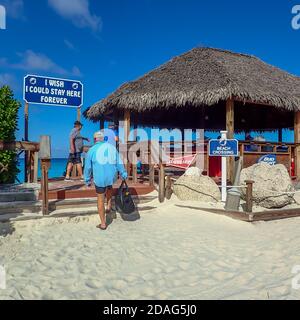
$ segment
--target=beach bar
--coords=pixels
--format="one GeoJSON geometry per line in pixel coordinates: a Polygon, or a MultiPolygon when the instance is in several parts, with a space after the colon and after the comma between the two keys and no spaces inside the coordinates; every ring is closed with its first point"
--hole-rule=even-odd
{"type": "MultiPolygon", "coordinates": [[[[210,48],[196,48],[173,59],[136,80],[124,84],[109,96],[96,103],[86,110],[84,114],[87,118],[95,122],[100,122],[100,128],[104,127],[104,121],[124,121],[125,137],[129,138],[129,128],[146,127],[170,129],[203,129],[208,132],[218,132],[222,130],[227,130],[229,138],[234,138],[235,134],[240,133],[246,134],[244,139],[239,141],[240,154],[243,158],[243,166],[247,167],[253,165],[263,157],[275,157],[277,163],[284,164],[293,178],[300,179],[300,78],[286,72],[268,64],[253,56],[222,50],[210,48]],[[252,132],[272,132],[279,137],[273,141],[251,141],[246,138],[252,132]],[[294,143],[283,143],[283,129],[294,130],[294,143]]],[[[208,141],[205,141],[205,170],[208,175],[213,176],[218,174],[216,167],[216,161],[208,156],[207,149],[208,141]]],[[[229,160],[229,170],[228,177],[233,183],[234,169],[234,158],[229,160]]]]}

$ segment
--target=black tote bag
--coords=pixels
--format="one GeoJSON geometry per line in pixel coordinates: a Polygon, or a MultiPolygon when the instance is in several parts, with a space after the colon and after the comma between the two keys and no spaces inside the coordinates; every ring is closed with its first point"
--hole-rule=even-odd
{"type": "Polygon", "coordinates": [[[115,198],[116,208],[116,210],[120,213],[126,214],[128,215],[134,213],[136,209],[134,202],[130,194],[128,186],[126,182],[127,181],[123,181],[121,185],[118,190],[118,192],[115,198]]]}

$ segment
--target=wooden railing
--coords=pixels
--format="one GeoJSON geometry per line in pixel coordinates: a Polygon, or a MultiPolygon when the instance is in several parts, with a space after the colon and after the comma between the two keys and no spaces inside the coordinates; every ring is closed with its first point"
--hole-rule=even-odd
{"type": "MultiPolygon", "coordinates": [[[[204,160],[204,172],[209,175],[211,171],[210,164],[211,160],[208,153],[208,147],[209,141],[202,142],[196,141],[183,142],[179,141],[165,142],[160,142],[160,146],[163,147],[156,150],[153,146],[153,141],[147,141],[145,142],[139,142],[140,146],[143,151],[138,152],[138,155],[142,163],[142,173],[139,178],[144,178],[152,186],[157,186],[159,193],[160,201],[163,201],[166,190],[170,188],[168,178],[165,171],[166,165],[162,160],[162,148],[172,157],[180,157],[186,152],[189,154],[202,153],[204,160]]],[[[258,162],[258,159],[264,155],[272,154],[276,155],[277,162],[285,165],[291,176],[294,176],[293,163],[295,156],[295,150],[300,144],[286,143],[250,141],[239,141],[239,146],[240,154],[243,158],[244,167],[248,167],[258,162]]],[[[130,149],[138,142],[130,142],[126,145],[128,146],[120,144],[120,152],[124,158],[131,159],[134,157],[129,153],[135,153],[137,148],[130,149]]],[[[128,163],[127,168],[130,177],[135,184],[138,179],[138,170],[137,165],[128,163]]],[[[87,147],[85,151],[89,151],[87,147]]]]}
{"type": "Polygon", "coordinates": [[[0,139],[0,151],[16,151],[19,157],[24,151],[25,153],[26,165],[27,169],[25,173],[25,181],[32,183],[36,183],[38,180],[38,164],[39,156],[38,156],[40,144],[39,143],[31,142],[19,141],[9,142],[1,141],[0,139]]]}

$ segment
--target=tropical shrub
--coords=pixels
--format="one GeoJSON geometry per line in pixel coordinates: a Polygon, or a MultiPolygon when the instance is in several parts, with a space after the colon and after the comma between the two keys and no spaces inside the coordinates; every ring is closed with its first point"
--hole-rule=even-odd
{"type": "MultiPolygon", "coordinates": [[[[4,87],[0,87],[0,140],[7,142],[15,141],[15,133],[17,129],[18,117],[18,111],[20,107],[20,104],[14,97],[13,91],[7,86],[2,86],[4,87]]],[[[16,151],[0,151],[0,184],[14,183],[17,175],[19,171],[17,167],[17,156],[16,151]]]]}

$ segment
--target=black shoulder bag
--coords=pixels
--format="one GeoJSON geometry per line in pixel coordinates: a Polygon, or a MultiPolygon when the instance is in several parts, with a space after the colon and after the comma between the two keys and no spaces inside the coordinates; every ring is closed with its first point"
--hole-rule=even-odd
{"type": "Polygon", "coordinates": [[[118,190],[118,192],[115,198],[116,208],[116,210],[120,213],[126,214],[128,215],[134,213],[136,209],[134,202],[130,194],[128,186],[126,182],[127,181],[123,181],[121,185],[118,190]]]}

